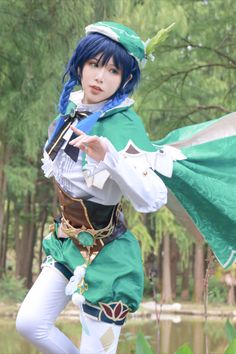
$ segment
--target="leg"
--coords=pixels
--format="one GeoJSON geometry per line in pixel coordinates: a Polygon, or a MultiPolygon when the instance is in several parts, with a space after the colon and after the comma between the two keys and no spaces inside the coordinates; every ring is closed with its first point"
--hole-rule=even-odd
{"type": "Polygon", "coordinates": [[[81,345],[80,350],[81,354],[114,354],[116,353],[121,327],[114,324],[111,324],[89,318],[89,317],[85,316],[85,319],[90,335],[87,335],[84,331],[82,332],[81,345]]]}
{"type": "Polygon", "coordinates": [[[75,346],[61,331],[54,326],[54,322],[70,300],[70,296],[65,296],[65,288],[67,281],[62,274],[55,269],[47,267],[45,266],[22,304],[17,317],[16,324],[17,329],[25,338],[31,342],[41,351],[47,354],[79,354],[79,350],[75,346]]]}

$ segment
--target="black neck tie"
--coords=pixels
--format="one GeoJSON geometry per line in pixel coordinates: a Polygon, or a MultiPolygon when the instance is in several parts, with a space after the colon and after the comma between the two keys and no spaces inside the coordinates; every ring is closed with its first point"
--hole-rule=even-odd
{"type": "MultiPolygon", "coordinates": [[[[91,113],[89,112],[74,112],[76,113],[72,115],[68,115],[64,117],[65,122],[64,123],[48,146],[47,145],[46,150],[52,160],[54,160],[58,152],[64,143],[65,141],[64,136],[76,118],[80,121],[86,117],[91,113]]],[[[69,144],[69,142],[68,142],[64,150],[66,154],[72,158],[72,160],[76,162],[78,159],[79,149],[69,144]]],[[[70,139],[70,141],[74,139],[77,135],[73,133],[70,139]]]]}

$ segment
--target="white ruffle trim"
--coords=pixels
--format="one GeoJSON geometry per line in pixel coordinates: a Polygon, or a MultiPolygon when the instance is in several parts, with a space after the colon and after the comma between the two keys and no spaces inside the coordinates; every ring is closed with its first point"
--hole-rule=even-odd
{"type": "Polygon", "coordinates": [[[53,176],[53,162],[50,158],[46,151],[44,149],[43,158],[41,160],[43,164],[42,163],[42,167],[41,167],[44,173],[45,177],[49,178],[53,176]]]}
{"type": "MultiPolygon", "coordinates": [[[[92,187],[90,186],[96,187],[100,189],[103,189],[105,183],[110,176],[110,172],[106,169],[103,163],[103,161],[98,162],[93,159],[87,155],[86,158],[87,163],[83,172],[84,177],[88,187],[92,187]]],[[[113,154],[118,154],[118,153],[108,139],[103,137],[100,137],[105,143],[107,147],[107,152],[111,152],[111,149],[113,154]]]]}

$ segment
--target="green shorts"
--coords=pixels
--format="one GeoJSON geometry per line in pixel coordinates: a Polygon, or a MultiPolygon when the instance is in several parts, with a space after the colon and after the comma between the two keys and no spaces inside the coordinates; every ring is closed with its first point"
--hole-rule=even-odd
{"type": "MultiPolygon", "coordinates": [[[[144,280],[142,261],[139,243],[129,230],[108,244],[106,244],[92,262],[87,268],[85,278],[88,288],[83,294],[87,302],[96,306],[102,303],[108,304],[120,301],[127,306],[131,312],[136,311],[142,299],[143,294],[144,280]]],[[[62,241],[55,236],[54,233],[50,233],[43,241],[43,248],[47,256],[51,256],[56,261],[64,265],[73,272],[76,267],[85,263],[85,261],[79,250],[69,238],[62,241]]]]}

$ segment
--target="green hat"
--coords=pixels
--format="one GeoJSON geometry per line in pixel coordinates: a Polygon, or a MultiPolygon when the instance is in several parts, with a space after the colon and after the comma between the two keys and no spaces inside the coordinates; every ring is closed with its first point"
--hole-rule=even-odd
{"type": "Polygon", "coordinates": [[[90,25],[85,28],[86,34],[93,32],[101,33],[102,34],[121,44],[127,50],[129,54],[135,57],[138,62],[141,62],[145,57],[145,48],[144,43],[138,35],[134,31],[127,27],[119,23],[113,22],[101,21],[103,22],[98,22],[90,25]]]}
{"type": "Polygon", "coordinates": [[[169,31],[170,31],[173,26],[173,24],[168,27],[168,28],[160,30],[153,38],[146,41],[146,43],[142,41],[135,31],[121,24],[115,22],[107,21],[101,21],[87,26],[85,29],[86,35],[93,32],[100,33],[121,44],[128,52],[131,55],[141,64],[145,64],[146,60],[149,58],[153,59],[152,53],[157,45],[161,42],[165,40],[169,31]]]}

